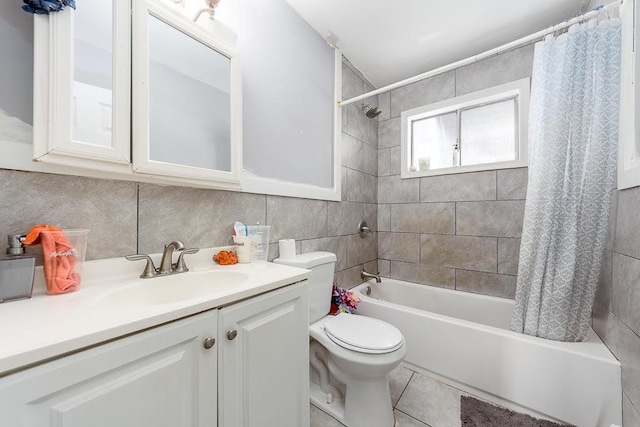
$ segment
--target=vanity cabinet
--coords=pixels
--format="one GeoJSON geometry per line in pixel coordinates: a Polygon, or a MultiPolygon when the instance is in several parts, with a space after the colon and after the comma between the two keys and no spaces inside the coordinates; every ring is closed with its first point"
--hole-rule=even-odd
{"type": "Polygon", "coordinates": [[[149,330],[37,366],[0,379],[0,425],[16,427],[129,427],[162,426],[203,427],[216,425],[217,397],[217,350],[215,345],[207,350],[204,345],[206,339],[216,337],[218,311],[213,310],[149,330]]]}
{"type": "Polygon", "coordinates": [[[306,284],[298,284],[220,309],[218,335],[220,339],[219,356],[219,425],[226,427],[300,427],[309,425],[308,308],[308,293],[306,284]]]}
{"type": "Polygon", "coordinates": [[[214,309],[128,336],[0,378],[0,425],[15,427],[256,427],[300,427],[309,425],[308,368],[308,305],[307,286],[305,282],[287,286],[219,309],[214,309]]]}

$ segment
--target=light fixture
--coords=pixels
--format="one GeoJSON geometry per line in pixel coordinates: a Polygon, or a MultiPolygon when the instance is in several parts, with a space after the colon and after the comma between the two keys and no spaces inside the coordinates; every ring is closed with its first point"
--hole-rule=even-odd
{"type": "Polygon", "coordinates": [[[207,7],[202,9],[197,12],[193,19],[194,22],[197,22],[200,17],[203,13],[208,12],[209,14],[209,19],[214,21],[215,9],[217,7],[221,0],[204,0],[207,7]]]}

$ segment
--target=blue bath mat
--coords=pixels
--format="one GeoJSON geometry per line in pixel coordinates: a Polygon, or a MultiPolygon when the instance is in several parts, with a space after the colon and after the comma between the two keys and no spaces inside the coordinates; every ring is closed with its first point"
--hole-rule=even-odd
{"type": "Polygon", "coordinates": [[[469,396],[461,396],[461,427],[516,427],[574,427],[568,424],[561,424],[545,420],[538,419],[526,414],[517,413],[508,409],[491,404],[474,398],[469,396]]]}

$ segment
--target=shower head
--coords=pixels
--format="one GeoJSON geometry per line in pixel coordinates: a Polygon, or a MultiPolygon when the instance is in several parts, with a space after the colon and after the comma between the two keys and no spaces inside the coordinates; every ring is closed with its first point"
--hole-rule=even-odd
{"type": "Polygon", "coordinates": [[[361,104],[361,109],[365,112],[365,116],[368,118],[372,119],[376,117],[382,113],[383,112],[377,108],[379,107],[372,107],[371,105],[367,104],[361,104]]]}

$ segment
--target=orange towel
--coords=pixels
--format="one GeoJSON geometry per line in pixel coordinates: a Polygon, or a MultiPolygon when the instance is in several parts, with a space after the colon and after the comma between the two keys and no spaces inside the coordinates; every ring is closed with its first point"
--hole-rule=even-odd
{"type": "Polygon", "coordinates": [[[233,251],[221,251],[214,255],[214,260],[221,265],[232,265],[237,263],[238,261],[236,255],[233,251]]]}
{"type": "Polygon", "coordinates": [[[48,225],[35,225],[27,235],[24,244],[29,245],[41,245],[43,252],[43,264],[48,294],[57,294],[70,292],[76,290],[80,282],[80,276],[75,270],[77,259],[76,254],[73,247],[62,232],[60,228],[48,225]]]}

